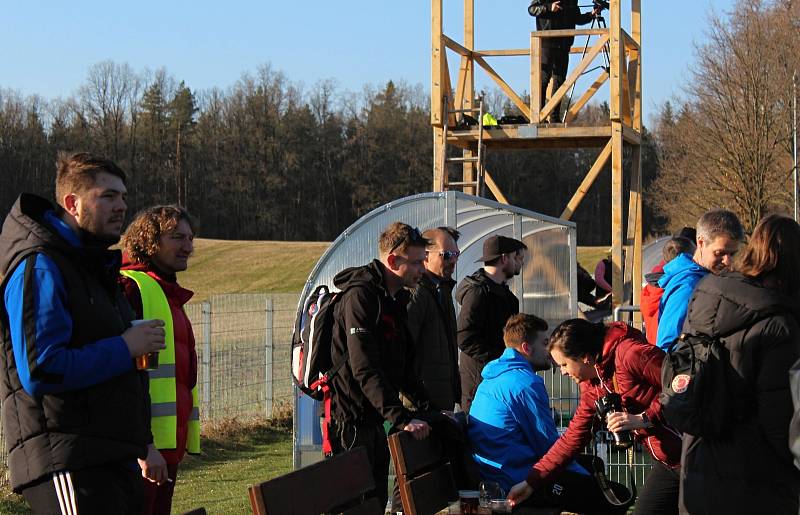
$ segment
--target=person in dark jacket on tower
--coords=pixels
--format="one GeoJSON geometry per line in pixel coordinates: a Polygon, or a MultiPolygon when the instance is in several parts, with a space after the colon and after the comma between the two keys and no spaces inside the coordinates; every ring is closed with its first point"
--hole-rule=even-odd
{"type": "Polygon", "coordinates": [[[55,188],[58,205],[32,194],[22,193],[6,218],[0,238],[0,291],[3,301],[0,312],[2,421],[12,488],[23,495],[35,513],[140,514],[142,507],[142,482],[137,461],[152,452],[147,374],[136,370],[133,358],[164,348],[163,321],[153,321],[130,327],[134,315],[117,283],[121,252],[107,249],[119,240],[126,210],[125,174],[114,162],[84,153],[59,156],[55,188]]]}
{"type": "Polygon", "coordinates": [[[456,317],[453,299],[455,282],[452,278],[459,255],[459,250],[453,234],[459,235],[454,229],[443,227],[425,231],[423,235],[431,244],[426,248],[425,271],[419,283],[412,289],[408,307],[407,323],[414,348],[414,370],[421,380],[430,399],[432,408],[437,410],[453,411],[456,404],[460,402],[460,379],[458,369],[458,349],[456,341],[456,317]]]}
{"type": "MultiPolygon", "coordinates": [[[[591,12],[585,13],[581,12],[576,0],[533,0],[530,4],[528,10],[529,14],[536,17],[537,31],[575,29],[577,24],[583,25],[587,24],[600,15],[600,9],[596,6],[591,12]]],[[[552,77],[554,94],[565,81],[568,69],[570,49],[574,41],[574,35],[565,37],[541,37],[541,107],[545,105],[547,87],[552,77]]],[[[557,123],[561,121],[560,115],[561,103],[558,103],[549,116],[550,123],[557,123]]]]}
{"type": "Polygon", "coordinates": [[[461,306],[457,323],[457,339],[460,350],[461,408],[467,415],[478,386],[482,379],[481,373],[486,363],[499,357],[504,352],[503,329],[509,317],[519,312],[519,301],[506,284],[508,280],[519,274],[524,263],[526,245],[518,240],[503,236],[491,236],[483,242],[483,255],[478,261],[484,262],[484,267],[463,279],[456,292],[456,299],[461,306]]]}
{"type": "Polygon", "coordinates": [[[681,470],[681,512],[695,514],[744,514],[765,513],[797,514],[800,491],[800,472],[795,468],[789,446],[789,427],[793,412],[789,378],[790,366],[800,357],[800,326],[797,318],[800,305],[800,275],[796,272],[800,259],[800,225],[786,216],[770,215],[760,221],[746,246],[733,263],[734,272],[719,275],[709,274],[695,287],[682,332],[719,337],[725,351],[729,392],[718,392],[734,401],[733,420],[720,436],[713,437],[684,434],[681,470]]]}
{"type": "Polygon", "coordinates": [[[375,495],[384,507],[387,501],[389,454],[384,422],[390,423],[393,429],[408,431],[417,438],[425,438],[431,427],[403,405],[400,394],[411,400],[419,411],[428,411],[430,407],[427,395],[420,380],[413,370],[413,350],[406,325],[406,306],[409,296],[408,288],[416,286],[424,271],[425,248],[429,243],[417,229],[396,221],[381,234],[378,242],[379,258],[363,266],[345,269],[335,276],[334,285],[342,291],[342,297],[334,307],[334,322],[331,353],[332,363],[345,363],[332,382],[331,409],[335,427],[331,438],[334,455],[363,445],[367,450],[375,484],[375,495]]]}

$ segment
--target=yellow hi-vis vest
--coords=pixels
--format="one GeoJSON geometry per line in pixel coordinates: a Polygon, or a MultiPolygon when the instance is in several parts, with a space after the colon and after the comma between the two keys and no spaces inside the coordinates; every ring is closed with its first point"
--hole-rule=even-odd
{"type": "MultiPolygon", "coordinates": [[[[142,271],[121,270],[120,273],[136,282],[141,295],[143,310],[143,319],[157,319],[165,321],[166,348],[160,351],[158,357],[158,369],[149,371],[150,382],[149,391],[151,399],[151,427],[155,447],[159,449],[175,449],[177,445],[177,421],[174,330],[170,307],[167,299],[161,287],[156,280],[142,271]]],[[[200,430],[197,385],[192,390],[192,411],[188,422],[187,453],[197,454],[200,452],[200,430]]]]}
{"type": "Polygon", "coordinates": [[[491,114],[487,112],[483,114],[482,125],[485,126],[497,126],[498,122],[496,118],[491,114]]]}

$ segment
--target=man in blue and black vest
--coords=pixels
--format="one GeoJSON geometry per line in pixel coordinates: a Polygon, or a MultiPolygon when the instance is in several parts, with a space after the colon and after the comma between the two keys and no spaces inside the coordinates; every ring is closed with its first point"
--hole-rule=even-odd
{"type": "Polygon", "coordinates": [[[126,175],[114,162],[85,153],[58,156],[56,183],[57,206],[36,195],[22,193],[5,220],[0,238],[0,300],[0,311],[2,423],[13,490],[22,494],[36,513],[140,514],[143,492],[137,459],[144,458],[151,439],[147,374],[136,370],[133,358],[164,348],[163,322],[155,321],[131,327],[133,313],[118,285],[120,252],[107,249],[119,240],[126,212],[126,175]]]}

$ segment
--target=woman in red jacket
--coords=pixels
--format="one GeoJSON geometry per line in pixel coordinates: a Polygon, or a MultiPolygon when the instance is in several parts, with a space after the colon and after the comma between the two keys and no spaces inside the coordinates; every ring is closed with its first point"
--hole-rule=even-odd
{"type": "Polygon", "coordinates": [[[635,514],[678,513],[679,466],[681,449],[681,435],[673,429],[665,425],[658,396],[661,390],[661,365],[666,353],[648,343],[641,332],[623,323],[601,324],[579,319],[573,319],[564,322],[554,330],[547,345],[563,376],[567,375],[580,385],[581,395],[579,405],[567,430],[533,467],[526,480],[514,486],[508,497],[515,504],[520,503],[572,461],[586,447],[595,432],[603,427],[603,423],[596,414],[595,400],[610,393],[621,395],[623,411],[609,414],[605,423],[611,432],[631,431],[654,458],[655,462],[640,493],[636,505],[635,514]]]}
{"type": "MultiPolygon", "coordinates": [[[[187,451],[196,453],[199,440],[197,414],[193,409],[192,391],[197,381],[197,359],[193,329],[183,307],[193,297],[193,292],[178,285],[176,274],[187,269],[189,259],[193,252],[193,242],[196,224],[187,211],[179,206],[154,206],[138,213],[124,234],[122,244],[124,250],[122,270],[144,273],[144,280],[152,279],[163,292],[169,307],[172,323],[174,343],[174,382],[175,392],[174,435],[158,435],[153,425],[154,442],[148,451],[147,459],[139,461],[145,485],[145,504],[143,515],[169,515],[178,467],[187,451]],[[159,436],[166,436],[167,445],[159,445],[159,436]]],[[[138,318],[142,318],[144,309],[141,285],[133,278],[138,276],[119,278],[125,293],[138,318]]],[[[164,377],[164,372],[172,368],[166,366],[150,372],[151,376],[164,377]]],[[[164,432],[163,423],[159,430],[164,432]]]]}

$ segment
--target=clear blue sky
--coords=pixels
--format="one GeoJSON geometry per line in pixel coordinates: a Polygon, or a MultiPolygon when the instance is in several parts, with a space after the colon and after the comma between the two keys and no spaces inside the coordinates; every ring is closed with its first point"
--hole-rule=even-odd
{"type": "MultiPolygon", "coordinates": [[[[290,80],[310,85],[321,79],[335,78],[340,90],[359,91],[364,84],[381,85],[391,78],[430,87],[430,4],[428,0],[385,1],[379,0],[305,1],[237,1],[219,2],[172,0],[128,2],[86,1],[68,2],[29,0],[4,3],[0,38],[0,87],[50,98],[72,94],[85,79],[88,67],[104,59],[130,64],[134,70],[165,68],[193,89],[228,88],[244,73],[265,62],[284,72],[290,80]]],[[[734,0],[644,0],[643,26],[644,48],[644,103],[646,120],[652,116],[655,106],[680,92],[694,58],[694,44],[703,42],[706,16],[712,8],[721,13],[732,9],[734,0]]],[[[527,15],[528,0],[476,0],[476,48],[526,48],[534,20],[527,15]]],[[[528,89],[526,58],[493,58],[489,60],[519,92],[528,89]]],[[[456,40],[462,39],[461,18],[463,1],[444,0],[445,32],[456,40]]],[[[485,75],[477,75],[477,85],[494,86],[485,75]]]]}

